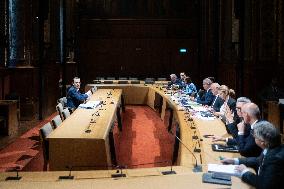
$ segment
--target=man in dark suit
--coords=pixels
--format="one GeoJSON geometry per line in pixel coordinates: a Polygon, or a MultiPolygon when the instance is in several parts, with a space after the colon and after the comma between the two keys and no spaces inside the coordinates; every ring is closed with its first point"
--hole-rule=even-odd
{"type": "Polygon", "coordinates": [[[212,83],[211,85],[211,89],[214,96],[213,102],[212,102],[211,106],[215,112],[219,112],[220,111],[220,107],[223,105],[224,101],[223,99],[219,97],[218,90],[218,88],[221,86],[217,83],[212,83]]]}
{"type": "Polygon", "coordinates": [[[202,96],[198,96],[195,100],[194,97],[191,97],[191,100],[195,101],[200,104],[205,105],[211,106],[212,102],[213,102],[214,96],[210,89],[212,82],[210,79],[206,78],[203,81],[203,87],[205,91],[205,94],[202,96]]]}
{"type": "Polygon", "coordinates": [[[243,121],[237,125],[238,129],[238,134],[236,138],[229,138],[219,137],[213,136],[213,142],[218,141],[226,141],[228,146],[229,145],[237,145],[240,153],[242,156],[249,157],[254,157],[258,156],[261,152],[261,148],[256,145],[254,138],[251,134],[252,130],[254,129],[254,125],[258,122],[260,113],[259,109],[257,105],[253,103],[248,103],[244,105],[243,106],[241,110],[242,112],[243,121]]]}
{"type": "Polygon", "coordinates": [[[178,88],[182,88],[183,85],[181,81],[176,75],[177,74],[171,74],[170,77],[171,80],[168,85],[168,88],[173,86],[174,85],[178,87],[178,88]]]}
{"type": "MultiPolygon", "coordinates": [[[[246,97],[240,97],[237,99],[236,106],[236,111],[230,111],[228,110],[225,115],[227,122],[226,126],[227,132],[233,136],[233,138],[236,138],[238,135],[238,131],[237,124],[238,124],[243,120],[242,116],[241,109],[245,103],[251,103],[251,100],[246,97]]],[[[244,127],[247,128],[251,128],[248,126],[244,127]]]]}
{"type": "Polygon", "coordinates": [[[237,164],[236,170],[236,174],[240,176],[243,181],[259,189],[277,189],[283,188],[284,171],[284,147],[281,143],[281,137],[277,129],[270,123],[266,121],[259,121],[255,126],[253,133],[256,144],[263,150],[260,156],[256,157],[244,158],[234,158],[236,159],[227,158],[221,161],[222,163],[227,164],[237,164]],[[247,166],[256,169],[257,174],[250,172],[247,166]]]}
{"type": "Polygon", "coordinates": [[[88,97],[92,94],[92,90],[90,90],[87,92],[83,94],[79,91],[81,82],[80,83],[80,78],[76,77],[73,80],[73,85],[68,89],[67,96],[67,104],[68,108],[72,109],[73,110],[77,108],[83,101],[88,99],[88,97]]]}

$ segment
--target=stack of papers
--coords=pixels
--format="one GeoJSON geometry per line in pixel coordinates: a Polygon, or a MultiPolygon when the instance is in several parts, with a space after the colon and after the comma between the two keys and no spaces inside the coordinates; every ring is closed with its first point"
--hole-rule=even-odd
{"type": "Polygon", "coordinates": [[[215,164],[208,164],[208,172],[213,172],[224,173],[230,175],[237,175],[237,171],[236,173],[235,169],[237,165],[231,165],[215,164]]]}
{"type": "Polygon", "coordinates": [[[93,109],[97,107],[101,102],[102,101],[89,101],[83,104],[81,104],[80,103],[79,108],[88,109],[93,109]]]}

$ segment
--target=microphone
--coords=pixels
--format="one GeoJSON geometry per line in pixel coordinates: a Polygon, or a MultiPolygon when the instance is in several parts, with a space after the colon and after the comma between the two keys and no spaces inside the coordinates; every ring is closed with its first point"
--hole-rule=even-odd
{"type": "Polygon", "coordinates": [[[69,171],[69,175],[67,176],[59,176],[59,179],[66,180],[64,179],[69,180],[73,180],[74,178],[74,176],[71,176],[71,172],[73,167],[71,166],[66,166],[66,167],[69,171]]]}
{"type": "Polygon", "coordinates": [[[6,177],[5,181],[6,179],[6,181],[13,180],[19,180],[23,177],[20,177],[19,174],[20,166],[15,166],[17,167],[13,167],[15,168],[10,171],[16,171],[16,177],[14,176],[12,176],[6,177]]]}
{"type": "Polygon", "coordinates": [[[111,175],[112,178],[115,178],[126,177],[126,174],[123,173],[123,169],[126,169],[127,167],[128,166],[119,165],[115,167],[117,168],[117,169],[116,173],[111,175]]]}
{"type": "Polygon", "coordinates": [[[194,153],[184,144],[180,138],[173,133],[171,132],[173,131],[168,132],[173,135],[174,137],[175,135],[175,137],[187,150],[191,153],[195,160],[195,164],[193,170],[193,172],[202,172],[202,166],[200,165],[198,165],[197,159],[194,153]]]}

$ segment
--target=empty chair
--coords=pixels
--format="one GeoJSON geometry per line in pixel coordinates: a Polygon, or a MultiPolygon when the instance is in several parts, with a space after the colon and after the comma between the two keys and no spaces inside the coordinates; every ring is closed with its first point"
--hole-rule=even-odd
{"type": "Polygon", "coordinates": [[[128,81],[126,80],[120,80],[119,79],[118,84],[128,84],[128,81]]]}
{"type": "Polygon", "coordinates": [[[107,77],[106,80],[115,80],[115,77],[107,77]]]}
{"type": "Polygon", "coordinates": [[[140,84],[140,80],[131,80],[131,84],[140,84]]]}
{"type": "Polygon", "coordinates": [[[66,107],[67,105],[67,98],[65,97],[60,98],[58,99],[58,103],[61,103],[63,107],[66,107]]]}
{"type": "Polygon", "coordinates": [[[56,109],[62,120],[64,120],[63,115],[62,113],[64,109],[62,104],[60,103],[58,103],[56,107],[56,109]]]}
{"type": "Polygon", "coordinates": [[[145,81],[155,81],[155,79],[153,78],[146,78],[145,81]]]}
{"type": "Polygon", "coordinates": [[[128,80],[127,77],[119,77],[119,80],[128,80]]]}
{"type": "Polygon", "coordinates": [[[47,137],[53,130],[53,129],[50,123],[49,122],[44,125],[44,126],[40,128],[39,133],[40,138],[42,146],[44,159],[44,170],[47,170],[47,166],[49,158],[49,140],[48,142],[47,137]]]}
{"type": "Polygon", "coordinates": [[[161,81],[167,81],[167,78],[159,78],[156,80],[161,81]]]}
{"type": "Polygon", "coordinates": [[[135,77],[129,77],[129,80],[133,80],[137,81],[139,79],[135,77]]]}
{"type": "Polygon", "coordinates": [[[54,129],[55,129],[62,123],[62,119],[61,119],[60,115],[56,115],[51,121],[54,129]]]}
{"type": "Polygon", "coordinates": [[[104,84],[113,84],[113,81],[111,80],[106,80],[105,79],[104,84]]]}
{"type": "Polygon", "coordinates": [[[97,77],[94,79],[99,80],[104,80],[104,77],[97,77]]]}
{"type": "Polygon", "coordinates": [[[156,82],[153,80],[145,80],[145,84],[154,84],[156,82]]]}
{"type": "Polygon", "coordinates": [[[70,111],[68,109],[64,109],[62,112],[63,116],[64,119],[62,120],[64,120],[67,119],[70,115],[70,111]]]}

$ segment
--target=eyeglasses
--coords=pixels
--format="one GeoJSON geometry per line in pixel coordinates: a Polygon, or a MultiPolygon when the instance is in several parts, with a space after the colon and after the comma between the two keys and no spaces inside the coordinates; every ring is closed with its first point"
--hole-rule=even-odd
{"type": "Polygon", "coordinates": [[[241,108],[240,107],[236,107],[237,112],[238,111],[241,111],[241,108]]]}

